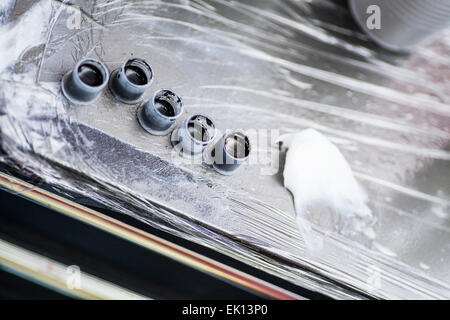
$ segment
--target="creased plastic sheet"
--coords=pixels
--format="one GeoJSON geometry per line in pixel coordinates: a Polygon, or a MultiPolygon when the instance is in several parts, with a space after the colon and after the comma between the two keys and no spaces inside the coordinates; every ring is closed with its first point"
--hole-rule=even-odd
{"type": "Polygon", "coordinates": [[[210,247],[294,283],[337,298],[450,298],[450,181],[450,36],[448,32],[409,55],[395,56],[374,47],[356,28],[343,2],[323,1],[70,1],[7,1],[1,6],[0,47],[0,124],[3,162],[36,175],[58,188],[78,193],[152,225],[210,247]],[[187,162],[173,154],[168,137],[149,136],[136,121],[136,107],[117,103],[106,89],[100,101],[91,106],[77,107],[67,104],[60,91],[60,79],[85,55],[102,60],[111,72],[130,56],[142,57],[151,63],[155,73],[155,80],[146,98],[159,88],[171,87],[184,98],[187,114],[199,112],[211,115],[220,130],[235,128],[245,129],[252,137],[253,149],[250,161],[235,177],[220,176],[204,164],[187,162]],[[373,239],[339,234],[326,214],[310,214],[312,230],[303,235],[297,227],[292,197],[282,184],[283,156],[274,142],[280,134],[296,132],[307,128],[317,129],[335,143],[349,162],[355,176],[368,193],[369,206],[375,217],[373,239]],[[316,251],[305,246],[305,237],[320,237],[324,245],[316,251]]]}

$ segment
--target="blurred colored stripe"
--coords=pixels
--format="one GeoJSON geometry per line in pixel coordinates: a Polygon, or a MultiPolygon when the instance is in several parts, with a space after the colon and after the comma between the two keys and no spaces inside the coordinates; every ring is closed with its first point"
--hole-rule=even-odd
{"type": "Polygon", "coordinates": [[[288,300],[305,299],[300,296],[274,285],[213,260],[153,235],[147,233],[88,208],[58,196],[6,174],[0,172],[0,186],[5,188],[31,200],[35,201],[66,215],[103,230],[171,258],[182,263],[244,287],[263,295],[268,298],[284,300],[288,300]]]}

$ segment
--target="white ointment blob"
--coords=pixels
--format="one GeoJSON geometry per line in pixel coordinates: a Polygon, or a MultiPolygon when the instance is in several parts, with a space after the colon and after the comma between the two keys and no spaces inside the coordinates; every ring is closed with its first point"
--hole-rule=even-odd
{"type": "Polygon", "coordinates": [[[282,147],[287,149],[286,158],[283,175],[285,187],[290,190],[294,198],[298,225],[308,249],[317,250],[323,248],[323,235],[333,231],[358,241],[363,244],[368,245],[375,237],[375,233],[372,227],[375,221],[371,211],[367,204],[368,196],[355,179],[349,165],[337,147],[330,142],[325,136],[313,129],[307,129],[298,133],[282,135],[278,140],[282,147]],[[313,232],[313,228],[322,232],[313,232]]]}

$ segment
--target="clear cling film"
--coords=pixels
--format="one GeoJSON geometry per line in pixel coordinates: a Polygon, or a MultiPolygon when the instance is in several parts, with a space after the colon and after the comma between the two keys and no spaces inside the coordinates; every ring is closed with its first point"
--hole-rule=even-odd
{"type": "Polygon", "coordinates": [[[206,246],[289,281],[339,299],[384,298],[450,298],[450,33],[446,31],[409,54],[396,54],[379,48],[357,27],[344,1],[249,0],[241,1],[211,0],[129,1],[107,0],[75,1],[40,0],[36,1],[7,1],[0,5],[0,125],[1,161],[22,171],[30,172],[55,187],[95,200],[113,210],[206,246]],[[139,99],[149,101],[160,88],[172,88],[183,100],[184,115],[176,119],[176,128],[191,115],[204,114],[214,120],[216,138],[221,138],[229,130],[242,130],[252,143],[244,165],[232,176],[219,175],[208,163],[181,156],[172,146],[169,136],[150,135],[136,120],[140,104],[123,104],[106,88],[95,102],[81,106],[69,104],[61,90],[61,79],[84,58],[99,60],[111,73],[132,57],[143,59],[151,66],[152,82],[139,99]],[[361,190],[364,212],[370,212],[370,237],[353,232],[358,225],[357,215],[334,215],[316,206],[304,217],[308,228],[298,229],[293,196],[283,185],[283,173],[286,154],[277,142],[279,137],[299,132],[313,128],[334,144],[346,160],[361,190]],[[306,240],[320,239],[320,250],[311,250],[306,240]]]}

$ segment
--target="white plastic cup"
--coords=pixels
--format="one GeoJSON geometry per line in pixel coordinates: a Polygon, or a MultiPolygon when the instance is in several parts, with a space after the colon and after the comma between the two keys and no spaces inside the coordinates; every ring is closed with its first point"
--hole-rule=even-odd
{"type": "Polygon", "coordinates": [[[406,52],[410,51],[450,26],[450,0],[349,0],[349,4],[350,10],[354,18],[359,25],[372,40],[382,47],[393,51],[402,52],[406,52]],[[368,21],[371,15],[375,14],[379,7],[380,20],[379,29],[373,26],[373,20],[368,21]]]}

